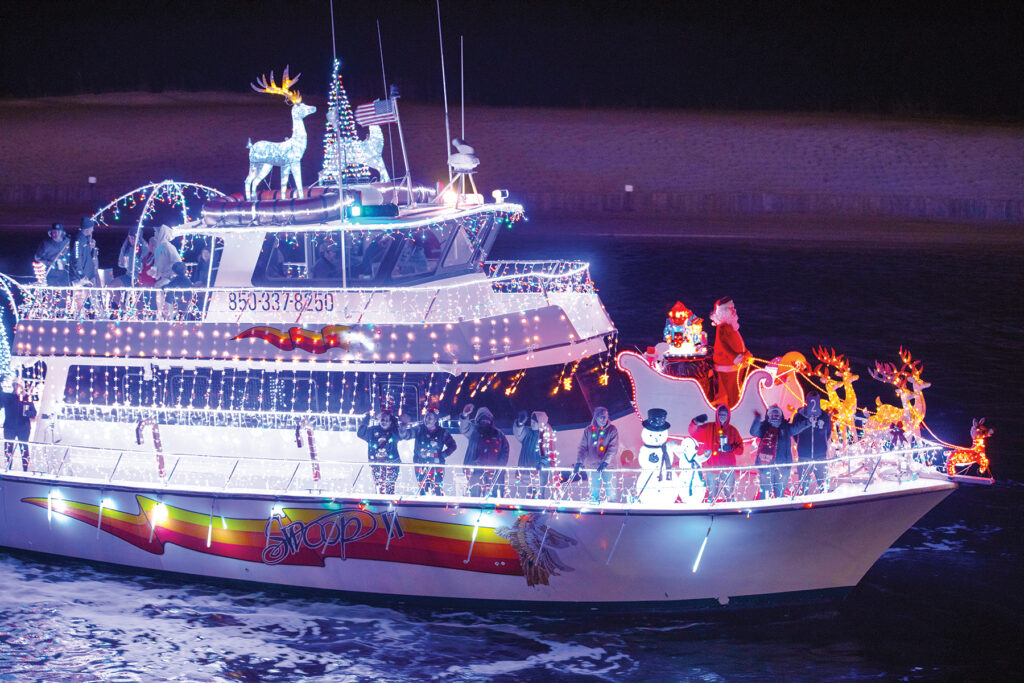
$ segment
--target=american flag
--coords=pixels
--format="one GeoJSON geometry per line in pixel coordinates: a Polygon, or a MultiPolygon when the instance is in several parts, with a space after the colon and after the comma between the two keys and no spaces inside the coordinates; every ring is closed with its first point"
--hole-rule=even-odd
{"type": "Polygon", "coordinates": [[[396,114],[391,100],[385,100],[377,99],[374,102],[358,106],[355,110],[355,117],[356,123],[362,126],[376,125],[397,122],[396,114]]]}

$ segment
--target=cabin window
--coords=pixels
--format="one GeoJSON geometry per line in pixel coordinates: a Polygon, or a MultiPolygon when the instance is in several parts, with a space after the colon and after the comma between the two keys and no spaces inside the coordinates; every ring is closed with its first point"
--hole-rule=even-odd
{"type": "Polygon", "coordinates": [[[212,250],[211,246],[211,238],[203,235],[186,235],[181,239],[179,252],[186,266],[186,275],[197,287],[204,288],[215,284],[217,274],[223,254],[224,242],[223,238],[212,238],[212,250]]]}
{"type": "Polygon", "coordinates": [[[451,235],[452,231],[449,225],[445,225],[412,231],[404,236],[394,267],[391,274],[392,279],[398,279],[416,277],[431,274],[436,271],[444,251],[444,247],[451,235]]]}
{"type": "Polygon", "coordinates": [[[468,236],[461,229],[456,235],[449,250],[444,263],[445,268],[449,268],[467,264],[472,259],[475,249],[468,236]]]}
{"type": "Polygon", "coordinates": [[[377,396],[376,405],[389,410],[396,416],[404,414],[415,420],[420,411],[420,388],[418,384],[409,382],[392,382],[385,381],[377,383],[377,396]]]}
{"type": "MultiPolygon", "coordinates": [[[[76,365],[69,367],[63,401],[68,406],[117,406],[133,408],[210,411],[205,418],[190,417],[186,419],[219,420],[208,416],[219,411],[249,413],[254,421],[282,414],[309,413],[338,416],[362,415],[385,408],[417,420],[426,404],[437,408],[442,417],[456,418],[468,403],[492,410],[498,426],[508,431],[519,411],[546,411],[552,424],[560,428],[589,424],[595,406],[604,405],[615,418],[632,410],[623,377],[604,356],[582,360],[572,374],[572,363],[490,373],[391,373],[379,372],[224,370],[208,368],[123,367],[76,365]],[[608,381],[599,379],[607,370],[608,381]]],[[[113,413],[98,419],[123,420],[113,413]]],[[[162,418],[173,422],[176,418],[168,415],[162,418]]]]}
{"type": "MultiPolygon", "coordinates": [[[[281,372],[274,379],[272,383],[276,384],[275,399],[276,404],[274,408],[279,411],[294,412],[320,412],[328,408],[320,399],[320,385],[312,372],[281,372]]],[[[325,375],[328,373],[316,373],[316,375],[325,375]]],[[[321,384],[325,377],[319,377],[321,384]]]]}

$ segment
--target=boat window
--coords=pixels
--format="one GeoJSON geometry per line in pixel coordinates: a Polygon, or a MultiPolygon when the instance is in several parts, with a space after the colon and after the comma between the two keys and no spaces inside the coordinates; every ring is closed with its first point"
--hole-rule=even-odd
{"type": "Polygon", "coordinates": [[[420,388],[418,384],[409,382],[389,382],[385,381],[377,383],[377,405],[392,411],[395,416],[406,414],[415,420],[420,411],[420,388]]]}
{"type": "Polygon", "coordinates": [[[443,253],[443,248],[452,231],[448,225],[443,225],[412,231],[403,237],[400,250],[392,272],[392,279],[396,279],[420,276],[433,273],[436,269],[443,253]]]}
{"type": "MultiPolygon", "coordinates": [[[[320,401],[320,390],[317,380],[312,372],[282,372],[276,378],[275,409],[279,411],[296,412],[322,412],[327,406],[320,401]]],[[[315,373],[321,375],[326,373],[315,373]]]]}
{"type": "MultiPolygon", "coordinates": [[[[437,408],[442,417],[457,418],[466,404],[490,408],[500,428],[509,430],[519,411],[545,411],[553,425],[564,428],[589,424],[594,406],[603,405],[616,417],[630,411],[629,396],[621,375],[603,355],[582,360],[574,374],[572,363],[490,373],[464,373],[456,376],[443,372],[419,373],[382,373],[326,371],[285,371],[201,369],[73,365],[69,368],[64,393],[64,403],[69,406],[111,406],[245,412],[258,420],[259,413],[326,413],[336,415],[362,415],[385,407],[415,419],[427,404],[437,408]],[[599,379],[607,369],[608,380],[599,379]]],[[[98,417],[94,413],[89,419],[120,420],[114,412],[98,417]]]]}
{"type": "Polygon", "coordinates": [[[469,238],[463,230],[459,230],[455,236],[451,246],[445,259],[444,266],[446,268],[467,264],[473,256],[475,249],[469,238]]]}
{"type": "Polygon", "coordinates": [[[631,395],[628,378],[616,365],[613,359],[607,354],[585,358],[576,369],[575,378],[584,396],[592,416],[593,409],[599,406],[606,407],[614,418],[633,410],[630,400],[631,395]]]}
{"type": "Polygon", "coordinates": [[[170,400],[172,404],[181,407],[206,408],[211,386],[211,371],[190,371],[172,370],[169,379],[170,400]]]}
{"type": "Polygon", "coordinates": [[[214,286],[224,249],[224,240],[220,238],[213,238],[211,250],[211,237],[202,235],[186,235],[181,240],[179,251],[186,266],[186,276],[198,287],[214,286]]]}
{"type": "Polygon", "coordinates": [[[354,282],[375,280],[385,264],[389,263],[387,257],[397,239],[389,233],[376,231],[350,232],[345,234],[345,251],[343,259],[340,231],[325,231],[301,233],[267,233],[252,280],[255,286],[300,286],[341,284],[343,263],[349,280],[354,282]]]}
{"type": "Polygon", "coordinates": [[[267,254],[264,266],[264,275],[269,281],[300,280],[308,280],[307,255],[306,251],[307,235],[296,233],[277,233],[268,235],[265,241],[263,252],[267,254]]]}

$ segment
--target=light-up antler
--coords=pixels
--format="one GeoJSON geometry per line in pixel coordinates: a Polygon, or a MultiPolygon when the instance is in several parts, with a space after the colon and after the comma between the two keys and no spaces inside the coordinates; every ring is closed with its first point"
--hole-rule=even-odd
{"type": "Polygon", "coordinates": [[[293,104],[301,103],[301,95],[296,91],[292,93],[291,88],[301,76],[301,73],[294,78],[289,78],[289,66],[286,66],[282,79],[282,83],[279,87],[275,82],[274,72],[272,70],[269,83],[264,75],[258,80],[259,86],[254,83],[249,84],[257,92],[282,95],[293,104]]]}
{"type": "Polygon", "coordinates": [[[909,381],[913,383],[916,389],[921,389],[931,387],[930,383],[924,382],[921,377],[923,370],[923,363],[920,361],[913,361],[911,353],[900,347],[899,356],[904,365],[901,371],[909,381]]]}
{"type": "Polygon", "coordinates": [[[869,369],[869,373],[871,377],[881,382],[894,385],[898,390],[902,390],[906,384],[907,378],[905,374],[902,370],[897,370],[894,364],[876,361],[874,370],[869,369]]]}

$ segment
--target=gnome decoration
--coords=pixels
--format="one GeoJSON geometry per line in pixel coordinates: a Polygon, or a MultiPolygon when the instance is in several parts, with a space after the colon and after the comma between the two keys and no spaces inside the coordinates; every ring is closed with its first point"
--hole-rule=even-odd
{"type": "Polygon", "coordinates": [[[642,422],[641,440],[642,444],[637,454],[641,472],[637,480],[637,497],[643,503],[669,505],[675,502],[678,496],[679,477],[673,478],[673,458],[686,458],[675,444],[668,443],[670,425],[667,421],[667,411],[659,408],[653,408],[648,411],[648,418],[642,422]]]}
{"type": "Polygon", "coordinates": [[[698,317],[681,302],[677,301],[668,314],[663,334],[664,341],[669,345],[664,354],[669,357],[692,357],[706,354],[707,336],[703,329],[703,319],[698,317]]]}

